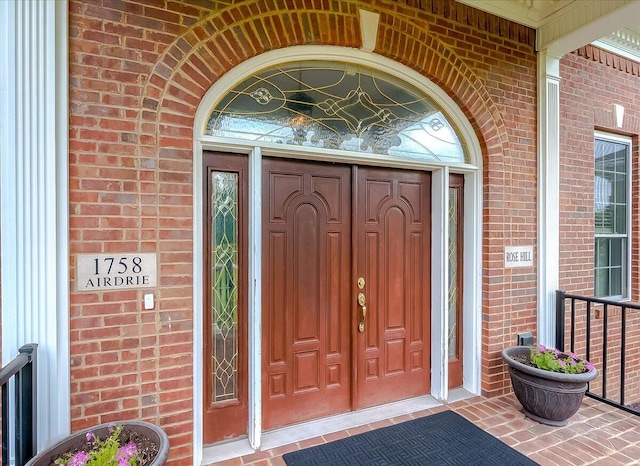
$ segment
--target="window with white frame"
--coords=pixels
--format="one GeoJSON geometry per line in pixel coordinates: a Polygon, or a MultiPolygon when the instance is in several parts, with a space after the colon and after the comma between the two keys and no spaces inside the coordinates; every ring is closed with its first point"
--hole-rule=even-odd
{"type": "Polygon", "coordinates": [[[595,237],[595,296],[625,299],[629,298],[630,236],[630,214],[631,210],[630,181],[630,139],[603,133],[595,133],[595,171],[594,194],[595,237]]]}

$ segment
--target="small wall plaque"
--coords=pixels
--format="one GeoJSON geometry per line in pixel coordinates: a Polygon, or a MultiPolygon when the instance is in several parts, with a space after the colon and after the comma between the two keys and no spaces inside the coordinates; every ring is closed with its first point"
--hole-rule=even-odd
{"type": "Polygon", "coordinates": [[[79,254],[76,259],[76,285],[77,291],[107,291],[119,289],[146,288],[157,286],[157,262],[155,253],[134,253],[132,254],[79,254]]]}
{"type": "Polygon", "coordinates": [[[533,266],[533,246],[506,246],[504,259],[505,263],[505,268],[526,267],[533,266]]]}

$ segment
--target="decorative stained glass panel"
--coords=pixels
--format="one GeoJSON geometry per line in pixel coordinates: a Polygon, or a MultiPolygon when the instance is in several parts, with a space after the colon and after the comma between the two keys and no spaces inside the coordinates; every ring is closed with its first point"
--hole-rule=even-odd
{"type": "Polygon", "coordinates": [[[458,285],[458,275],[460,272],[458,269],[458,226],[459,204],[459,190],[456,188],[449,188],[449,209],[448,213],[449,229],[449,252],[448,257],[449,283],[448,298],[449,302],[448,311],[448,337],[449,359],[455,359],[459,357],[457,353],[458,347],[457,337],[458,331],[458,298],[459,294],[458,285]]]}
{"type": "Polygon", "coordinates": [[[235,400],[238,396],[238,196],[238,175],[234,173],[214,172],[211,177],[212,189],[212,197],[211,201],[212,211],[211,260],[211,287],[213,351],[212,357],[213,379],[213,402],[235,400]]]}
{"type": "Polygon", "coordinates": [[[205,132],[208,135],[282,144],[342,150],[448,162],[466,162],[465,150],[455,129],[441,109],[432,99],[411,85],[385,73],[355,64],[321,61],[308,61],[300,63],[290,63],[253,74],[237,85],[218,102],[210,115],[205,132]]]}

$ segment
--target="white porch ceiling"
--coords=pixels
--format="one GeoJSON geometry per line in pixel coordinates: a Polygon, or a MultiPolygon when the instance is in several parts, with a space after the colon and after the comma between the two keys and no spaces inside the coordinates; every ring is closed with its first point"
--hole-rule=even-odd
{"type": "Polygon", "coordinates": [[[577,0],[457,0],[461,3],[467,4],[476,8],[527,26],[536,29],[543,25],[557,15],[564,9],[571,6],[577,0]]]}
{"type": "Polygon", "coordinates": [[[537,49],[553,48],[562,53],[567,53],[589,43],[595,42],[599,46],[610,50],[615,53],[640,61],[640,0],[456,0],[462,3],[537,30],[537,49]]]}

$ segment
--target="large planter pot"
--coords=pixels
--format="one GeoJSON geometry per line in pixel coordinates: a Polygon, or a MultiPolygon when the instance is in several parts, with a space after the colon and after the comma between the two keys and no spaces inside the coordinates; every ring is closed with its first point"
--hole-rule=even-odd
{"type": "Polygon", "coordinates": [[[579,408],[590,381],[598,375],[595,368],[590,372],[579,374],[567,374],[543,370],[523,364],[512,358],[517,355],[530,355],[532,347],[526,346],[517,346],[504,349],[502,353],[502,358],[508,365],[513,388],[517,398],[523,407],[523,411],[526,416],[543,424],[554,426],[563,426],[567,424],[569,418],[575,414],[579,408]]]}
{"type": "Polygon", "coordinates": [[[109,436],[109,429],[115,425],[123,425],[124,429],[132,431],[153,441],[158,445],[158,452],[155,458],[150,464],[152,466],[159,466],[164,465],[167,460],[169,449],[169,441],[165,432],[159,427],[150,423],[142,421],[121,421],[119,422],[108,423],[103,424],[76,432],[49,447],[27,462],[25,466],[50,466],[58,458],[73,449],[84,445],[86,441],[86,434],[92,432],[101,439],[103,439],[109,436]]]}

